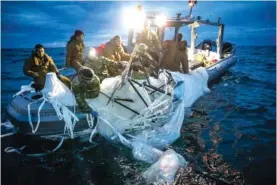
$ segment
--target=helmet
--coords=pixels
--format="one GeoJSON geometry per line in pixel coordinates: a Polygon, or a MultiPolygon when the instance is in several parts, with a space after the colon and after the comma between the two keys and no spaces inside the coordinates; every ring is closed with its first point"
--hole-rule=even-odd
{"type": "Polygon", "coordinates": [[[78,70],[78,76],[80,81],[89,82],[91,82],[95,75],[93,70],[87,67],[83,66],[78,70]]]}
{"type": "Polygon", "coordinates": [[[147,45],[143,44],[145,43],[140,43],[136,48],[136,52],[139,53],[146,53],[148,49],[147,45]]]}

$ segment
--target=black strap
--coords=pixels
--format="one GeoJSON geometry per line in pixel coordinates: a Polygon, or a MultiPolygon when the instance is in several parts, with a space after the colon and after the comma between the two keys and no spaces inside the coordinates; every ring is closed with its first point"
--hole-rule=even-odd
{"type": "Polygon", "coordinates": [[[130,79],[128,79],[129,82],[135,91],[139,96],[146,106],[148,107],[148,104],[147,103],[138,91],[130,79]]]}
{"type": "Polygon", "coordinates": [[[141,113],[138,113],[138,112],[123,104],[119,102],[115,99],[114,99],[106,94],[100,91],[100,93],[104,95],[111,100],[112,98],[114,101],[114,102],[129,110],[138,115],[141,113]]]}

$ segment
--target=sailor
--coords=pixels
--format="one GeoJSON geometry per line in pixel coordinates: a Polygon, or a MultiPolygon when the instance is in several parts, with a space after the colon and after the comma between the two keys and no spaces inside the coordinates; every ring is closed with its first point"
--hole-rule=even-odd
{"type": "Polygon", "coordinates": [[[87,67],[83,66],[81,67],[80,67],[78,72],[78,76],[75,77],[72,82],[72,89],[75,96],[76,101],[79,107],[83,113],[92,113],[92,109],[85,100],[86,99],[93,99],[97,97],[98,97],[100,90],[100,82],[99,78],[95,75],[93,70],[87,67]]]}
{"type": "Polygon", "coordinates": [[[55,72],[57,76],[59,80],[60,80],[69,88],[71,87],[71,83],[69,79],[59,74],[59,72],[53,60],[50,56],[46,54],[43,45],[39,44],[36,44],[31,56],[27,59],[26,58],[25,63],[23,69],[24,74],[27,76],[33,77],[35,83],[33,86],[37,92],[44,88],[46,78],[46,74],[49,72],[55,72]]]}
{"type": "Polygon", "coordinates": [[[148,50],[149,54],[153,57],[154,60],[158,61],[161,59],[162,55],[161,50],[162,52],[162,47],[158,36],[156,32],[150,29],[150,23],[149,21],[144,24],[144,28],[141,33],[138,34],[136,40],[136,44],[144,43],[145,44],[148,46],[148,50]]]}
{"type": "Polygon", "coordinates": [[[116,36],[112,38],[109,42],[106,43],[104,49],[101,54],[101,55],[110,59],[118,62],[121,61],[129,61],[130,59],[130,55],[126,53],[125,52],[123,46],[122,48],[121,40],[120,36],[116,35],[116,36]]]}
{"type": "Polygon", "coordinates": [[[159,68],[158,62],[154,60],[150,54],[148,54],[148,48],[145,44],[141,43],[135,48],[136,57],[137,56],[139,57],[132,62],[133,72],[133,77],[136,79],[144,79],[148,76],[150,75],[151,76],[157,77],[157,72],[159,68]]]}
{"type": "Polygon", "coordinates": [[[165,51],[164,57],[162,61],[161,67],[172,71],[177,71],[185,73],[185,74],[188,73],[188,60],[187,51],[186,46],[187,48],[187,42],[185,41],[181,41],[179,36],[176,41],[167,41],[163,44],[163,48],[167,49],[166,53],[165,51]],[[181,65],[182,63],[182,67],[181,65]]]}
{"type": "Polygon", "coordinates": [[[178,68],[181,70],[178,70],[184,73],[184,74],[188,74],[189,72],[188,56],[187,47],[187,43],[185,40],[178,42],[178,48],[176,52],[174,61],[176,64],[177,65],[179,64],[180,67],[180,64],[183,66],[178,68]]]}
{"type": "Polygon", "coordinates": [[[178,43],[182,41],[183,36],[182,33],[178,33],[176,39],[175,39],[178,43]]]}
{"type": "Polygon", "coordinates": [[[85,60],[85,66],[92,69],[99,78],[101,82],[106,78],[116,76],[121,74],[125,67],[126,67],[127,63],[126,61],[117,62],[103,56],[97,56],[96,51],[94,48],[90,48],[88,56],[85,60]]]}
{"type": "Polygon", "coordinates": [[[83,60],[84,50],[85,46],[83,41],[84,33],[80,30],[76,30],[73,36],[72,35],[66,46],[66,62],[65,66],[74,68],[76,71],[77,72],[84,62],[83,60]]]}

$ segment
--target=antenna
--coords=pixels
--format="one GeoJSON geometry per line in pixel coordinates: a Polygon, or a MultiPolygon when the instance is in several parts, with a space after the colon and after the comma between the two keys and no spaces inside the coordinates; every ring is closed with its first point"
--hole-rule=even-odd
{"type": "Polygon", "coordinates": [[[192,12],[193,7],[197,4],[197,0],[189,0],[188,3],[190,7],[190,11],[188,16],[190,17],[192,12]]]}

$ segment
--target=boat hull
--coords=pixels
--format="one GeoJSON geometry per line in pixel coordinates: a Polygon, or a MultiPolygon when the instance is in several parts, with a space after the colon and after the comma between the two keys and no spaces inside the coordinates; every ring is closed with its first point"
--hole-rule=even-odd
{"type": "Polygon", "coordinates": [[[233,55],[230,56],[215,64],[207,68],[207,72],[209,76],[208,82],[215,80],[221,76],[233,66],[237,61],[237,57],[233,55]]]}
{"type": "MultiPolygon", "coordinates": [[[[30,119],[35,129],[38,122],[38,111],[40,104],[41,106],[42,101],[33,102],[36,101],[31,99],[39,93],[26,92],[22,94],[15,97],[9,104],[7,108],[7,113],[8,119],[15,127],[19,128],[19,131],[24,134],[29,135],[41,136],[42,135],[50,135],[61,134],[64,132],[64,128],[65,124],[63,120],[59,120],[53,107],[50,103],[46,102],[39,114],[40,119],[39,126],[37,132],[33,133],[30,124],[28,116],[28,104],[32,103],[30,107],[31,118],[30,119]]],[[[89,128],[84,114],[81,113],[77,106],[76,108],[76,115],[79,120],[74,129],[76,131],[80,131],[89,128]]],[[[75,107],[67,107],[73,111],[75,107]]]]}

